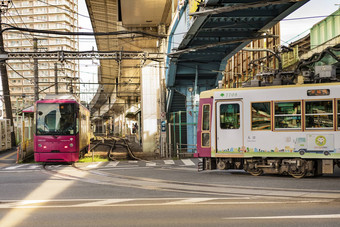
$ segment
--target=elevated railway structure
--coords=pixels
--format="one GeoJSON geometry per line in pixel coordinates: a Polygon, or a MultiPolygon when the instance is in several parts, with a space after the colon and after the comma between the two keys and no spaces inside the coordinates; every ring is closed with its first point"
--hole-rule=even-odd
{"type": "Polygon", "coordinates": [[[189,124],[187,131],[187,144],[195,144],[195,127],[189,123],[195,123],[197,118],[198,96],[200,92],[217,86],[218,81],[222,79],[227,60],[253,40],[273,37],[267,30],[276,24],[282,19],[307,2],[309,0],[204,0],[200,1],[188,0],[179,1],[171,0],[132,0],[128,1],[116,0],[86,0],[94,32],[101,35],[95,36],[98,50],[76,53],[63,51],[40,53],[13,52],[1,57],[6,58],[26,59],[25,58],[77,59],[100,58],[98,80],[100,85],[90,105],[91,114],[96,125],[101,129],[105,128],[108,133],[121,135],[132,133],[132,127],[136,128],[137,141],[143,145],[143,151],[159,153],[164,157],[166,140],[162,125],[171,112],[186,111],[186,120],[189,124]]]}
{"type": "MultiPolygon", "coordinates": [[[[95,32],[103,32],[125,30],[139,30],[160,35],[168,34],[168,40],[167,45],[164,39],[130,35],[118,36],[118,40],[112,37],[97,37],[96,40],[99,51],[107,51],[117,47],[126,50],[156,50],[160,53],[168,53],[167,63],[154,61],[128,60],[119,61],[109,60],[101,60],[101,74],[99,78],[102,82],[115,83],[128,82],[136,83],[140,82],[141,86],[136,85],[126,86],[104,85],[98,89],[97,93],[91,104],[92,113],[96,116],[106,116],[121,120],[119,124],[113,122],[114,130],[123,131],[127,121],[127,113],[141,114],[136,119],[143,135],[140,139],[143,143],[143,150],[151,152],[162,152],[164,141],[160,131],[162,121],[166,120],[166,112],[186,111],[186,121],[190,123],[196,122],[197,96],[200,92],[217,86],[218,82],[222,77],[228,59],[254,39],[270,38],[272,34],[266,34],[267,30],[276,24],[282,19],[307,2],[309,0],[274,0],[270,1],[252,0],[245,0],[237,1],[233,0],[177,1],[166,0],[158,1],[143,0],[139,1],[122,1],[86,0],[92,23],[95,32]],[[164,76],[168,92],[164,91],[162,81],[164,76]],[[147,78],[150,74],[152,78],[143,82],[142,78],[147,78]],[[150,93],[150,88],[156,91],[150,93]],[[147,91],[142,89],[147,87],[147,91]],[[128,94],[132,90],[133,94],[128,94]]],[[[187,144],[194,144],[195,132],[194,126],[188,126],[187,144]]]]}
{"type": "Polygon", "coordinates": [[[233,55],[249,44],[252,40],[265,39],[271,39],[273,36],[268,30],[284,18],[307,2],[309,0],[274,0],[270,1],[252,0],[207,0],[195,5],[190,1],[185,1],[177,15],[172,22],[168,32],[168,51],[166,78],[166,84],[168,91],[166,102],[166,110],[168,113],[175,112],[186,112],[187,132],[187,139],[184,143],[191,144],[195,144],[196,132],[196,128],[189,125],[197,122],[198,95],[203,91],[217,87],[219,81],[223,78],[227,62],[233,55]]]}

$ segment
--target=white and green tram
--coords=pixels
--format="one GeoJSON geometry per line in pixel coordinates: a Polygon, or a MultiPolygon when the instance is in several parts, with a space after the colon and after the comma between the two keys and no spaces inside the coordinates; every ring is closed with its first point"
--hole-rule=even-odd
{"type": "Polygon", "coordinates": [[[327,84],[318,84],[294,85],[231,89],[215,89],[202,92],[200,98],[199,113],[197,131],[197,156],[203,158],[203,169],[243,169],[254,175],[259,175],[263,173],[282,174],[289,174],[298,178],[308,175],[332,174],[335,165],[340,165],[340,83],[331,83],[327,84]]]}

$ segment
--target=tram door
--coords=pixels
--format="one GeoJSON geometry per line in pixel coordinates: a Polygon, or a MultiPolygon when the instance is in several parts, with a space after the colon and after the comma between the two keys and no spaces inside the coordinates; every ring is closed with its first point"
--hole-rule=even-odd
{"type": "Polygon", "coordinates": [[[244,145],[243,142],[243,108],[242,101],[221,101],[217,102],[216,121],[217,137],[216,135],[217,152],[226,151],[230,151],[234,152],[240,149],[244,145]]]}

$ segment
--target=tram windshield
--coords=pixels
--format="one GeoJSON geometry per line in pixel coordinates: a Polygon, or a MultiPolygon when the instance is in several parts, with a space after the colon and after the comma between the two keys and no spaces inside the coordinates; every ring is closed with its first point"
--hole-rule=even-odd
{"type": "Polygon", "coordinates": [[[76,122],[75,107],[74,103],[39,103],[37,106],[37,126],[36,135],[74,135],[76,131],[76,122]]]}

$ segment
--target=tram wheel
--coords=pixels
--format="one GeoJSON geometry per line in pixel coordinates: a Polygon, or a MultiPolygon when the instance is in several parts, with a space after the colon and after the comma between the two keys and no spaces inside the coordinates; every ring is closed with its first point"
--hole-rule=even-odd
{"type": "Polygon", "coordinates": [[[289,174],[295,178],[299,179],[305,177],[306,173],[306,171],[298,173],[291,173],[289,174]]]}
{"type": "Polygon", "coordinates": [[[251,175],[255,176],[259,176],[263,174],[263,171],[264,170],[260,169],[256,168],[258,169],[253,169],[248,171],[251,175]]]}
{"type": "Polygon", "coordinates": [[[217,168],[220,170],[225,170],[226,168],[226,163],[222,161],[219,161],[217,164],[217,168]]]}

